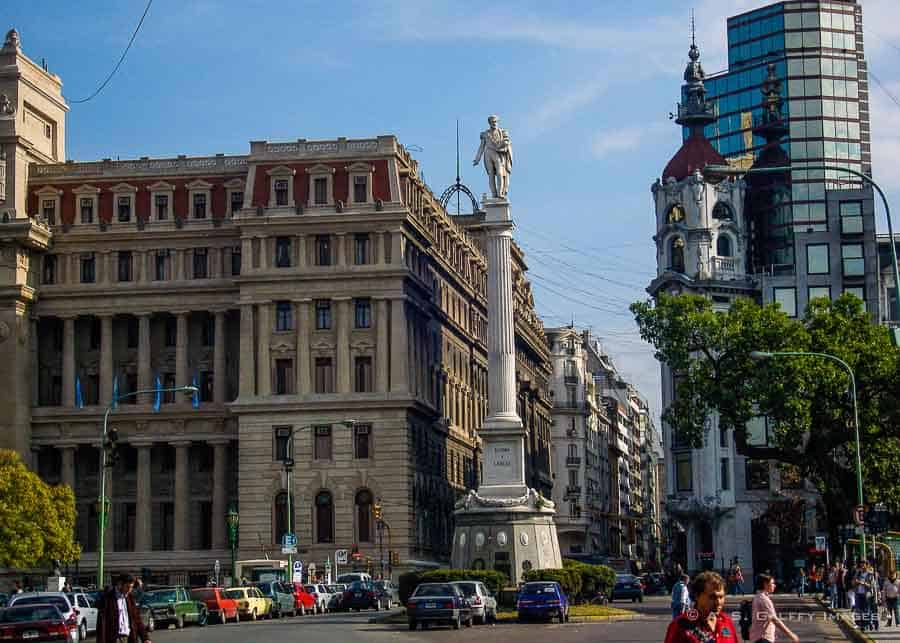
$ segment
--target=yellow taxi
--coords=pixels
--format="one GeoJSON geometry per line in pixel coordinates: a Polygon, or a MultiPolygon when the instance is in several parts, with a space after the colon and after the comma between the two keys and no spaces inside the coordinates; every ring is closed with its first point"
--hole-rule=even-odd
{"type": "Polygon", "coordinates": [[[264,595],[257,587],[233,587],[225,589],[225,593],[226,597],[236,600],[239,616],[251,620],[257,620],[257,618],[264,618],[271,617],[272,600],[264,595]]]}

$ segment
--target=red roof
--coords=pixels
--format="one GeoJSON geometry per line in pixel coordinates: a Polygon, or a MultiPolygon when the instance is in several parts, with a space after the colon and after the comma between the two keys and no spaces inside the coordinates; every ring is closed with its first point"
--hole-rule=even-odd
{"type": "Polygon", "coordinates": [[[696,170],[701,170],[708,164],[727,164],[725,158],[716,151],[705,137],[700,134],[693,134],[686,140],[678,151],[668,163],[663,171],[662,180],[667,180],[670,176],[679,181],[689,176],[696,170]]]}

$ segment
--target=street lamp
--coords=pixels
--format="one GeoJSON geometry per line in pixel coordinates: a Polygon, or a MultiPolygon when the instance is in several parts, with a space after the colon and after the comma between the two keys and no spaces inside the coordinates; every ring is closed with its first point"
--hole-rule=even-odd
{"type": "Polygon", "coordinates": [[[225,518],[228,530],[228,535],[231,552],[231,581],[232,585],[237,585],[236,572],[235,550],[237,539],[239,523],[239,514],[232,504],[226,514],[225,518]]]}
{"type": "Polygon", "coordinates": [[[199,389],[195,386],[189,385],[179,387],[142,389],[119,395],[114,393],[113,398],[105,409],[101,437],[101,457],[99,494],[96,506],[98,513],[98,550],[97,583],[98,588],[103,588],[104,574],[104,554],[105,532],[110,506],[110,501],[106,496],[106,470],[114,465],[115,458],[108,464],[108,455],[114,454],[118,437],[117,430],[108,431],[108,420],[110,412],[117,407],[119,401],[144,394],[156,394],[164,392],[182,392],[192,395],[199,393],[199,389]]]}
{"type": "MultiPolygon", "coordinates": [[[[872,186],[878,193],[883,203],[889,232],[895,292],[900,293],[900,274],[889,205],[886,196],[878,184],[869,176],[856,170],[840,166],[827,164],[815,165],[790,166],[753,167],[745,169],[737,168],[726,165],[709,164],[704,167],[703,174],[714,176],[739,176],[752,173],[780,173],[793,170],[804,171],[834,171],[845,172],[861,179],[872,186]]],[[[891,339],[895,346],[900,345],[900,328],[891,328],[891,339]]],[[[895,319],[900,321],[900,296],[896,296],[895,301],[895,319]]]]}
{"type": "MultiPolygon", "coordinates": [[[[818,352],[792,351],[769,352],[763,351],[751,351],[750,358],[758,361],[778,357],[793,357],[798,356],[817,357],[831,360],[840,364],[849,373],[851,384],[851,390],[853,405],[856,448],[856,466],[858,501],[859,506],[863,506],[863,489],[861,469],[861,446],[859,434],[859,425],[855,376],[850,366],[843,360],[831,354],[818,352]]],[[[860,550],[862,559],[866,560],[866,547],[864,529],[860,541],[860,550]]]]}

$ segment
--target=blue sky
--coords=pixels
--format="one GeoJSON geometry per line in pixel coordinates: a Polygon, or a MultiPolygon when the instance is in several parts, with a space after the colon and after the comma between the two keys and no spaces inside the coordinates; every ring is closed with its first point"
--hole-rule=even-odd
{"type": "MultiPolygon", "coordinates": [[[[392,2],[268,2],[261,0],[156,0],[120,72],[95,100],[72,107],[68,122],[68,156],[77,160],[248,152],[248,141],[397,135],[421,162],[427,182],[437,194],[455,180],[455,122],[460,121],[462,177],[477,195],[487,190],[483,172],[470,165],[487,115],[496,112],[512,137],[516,161],[510,189],[519,243],[526,249],[538,306],[547,326],[574,322],[592,328],[618,365],[659,411],[658,368],[649,349],[637,336],[627,303],[646,296],[644,289],[655,273],[651,184],[680,144],[679,130],[667,117],[677,101],[689,40],[689,10],[695,10],[702,61],[708,74],[725,68],[725,17],[769,3],[757,0],[538,2],[483,2],[407,0],[392,2]]],[[[145,0],[63,1],[4,0],[0,29],[18,28],[26,54],[62,77],[66,97],[73,101],[90,95],[117,61],[145,7],[145,0]]],[[[900,4],[892,0],[865,0],[866,47],[871,70],[894,97],[900,94],[900,4]]],[[[900,189],[900,109],[876,83],[871,83],[874,172],[896,202],[900,189]]]]}

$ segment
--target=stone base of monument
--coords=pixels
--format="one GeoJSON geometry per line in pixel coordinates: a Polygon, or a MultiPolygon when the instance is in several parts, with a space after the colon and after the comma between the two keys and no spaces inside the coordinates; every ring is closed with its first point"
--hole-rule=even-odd
{"type": "Polygon", "coordinates": [[[513,583],[521,581],[524,573],[531,569],[562,568],[562,563],[556,529],[553,520],[555,513],[553,503],[543,498],[532,489],[527,489],[520,497],[509,497],[507,488],[498,489],[482,486],[478,492],[472,491],[458,503],[455,518],[456,523],[452,553],[452,567],[467,569],[491,569],[505,572],[513,583]]]}

